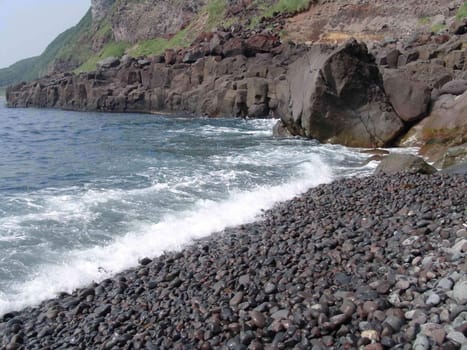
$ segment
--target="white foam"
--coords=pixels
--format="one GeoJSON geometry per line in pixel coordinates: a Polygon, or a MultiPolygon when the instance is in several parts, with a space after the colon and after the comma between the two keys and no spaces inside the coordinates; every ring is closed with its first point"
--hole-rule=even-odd
{"type": "Polygon", "coordinates": [[[205,200],[198,201],[192,210],[169,216],[154,224],[133,223],[133,230],[105,247],[98,246],[91,249],[69,252],[62,261],[52,265],[43,265],[34,274],[30,281],[11,286],[7,294],[0,294],[0,315],[6,312],[37,304],[41,301],[55,296],[57,292],[63,291],[70,292],[93,281],[99,281],[125,269],[136,265],[139,258],[147,256],[154,257],[168,250],[180,249],[194,239],[203,237],[227,227],[239,225],[254,221],[263,210],[271,207],[277,202],[289,199],[313,186],[332,181],[332,174],[330,168],[324,164],[317,155],[310,155],[308,161],[299,165],[297,174],[290,182],[275,186],[262,186],[250,191],[231,193],[228,199],[220,202],[205,200]]]}
{"type": "Polygon", "coordinates": [[[12,198],[16,203],[30,208],[34,211],[26,214],[6,216],[0,219],[0,231],[23,230],[22,225],[34,221],[40,222],[45,220],[65,223],[74,221],[89,222],[95,219],[97,214],[94,208],[99,205],[104,204],[110,201],[120,201],[137,196],[143,196],[156,193],[169,188],[169,184],[156,182],[150,186],[144,188],[127,190],[119,189],[89,189],[83,192],[75,188],[66,188],[61,190],[50,188],[46,190],[28,195],[31,197],[12,198]],[[75,192],[75,194],[69,194],[75,192]]]}

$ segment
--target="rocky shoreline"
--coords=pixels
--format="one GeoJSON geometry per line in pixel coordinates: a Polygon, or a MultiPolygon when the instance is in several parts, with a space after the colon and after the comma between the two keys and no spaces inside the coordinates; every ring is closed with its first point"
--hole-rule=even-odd
{"type": "Polygon", "coordinates": [[[273,117],[282,119],[274,130],[279,136],[296,135],[351,147],[414,146],[421,147],[422,154],[442,168],[466,161],[467,109],[467,18],[444,33],[416,33],[410,37],[366,44],[352,39],[338,45],[334,43],[315,43],[307,45],[282,42],[278,36],[267,30],[260,32],[242,29],[231,31],[225,29],[200,35],[189,48],[177,50],[169,49],[162,55],[137,59],[125,56],[121,59],[111,58],[100,62],[98,71],[78,74],[65,73],[49,76],[36,81],[9,87],[6,92],[8,107],[34,107],[57,108],[82,111],[179,113],[212,117],[273,117]],[[444,158],[448,154],[455,161],[446,162],[444,158]]]}
{"type": "Polygon", "coordinates": [[[40,305],[4,315],[0,319],[0,348],[5,349],[334,349],[465,349],[467,332],[467,211],[467,175],[433,175],[401,174],[345,179],[317,187],[266,212],[259,222],[228,229],[205,240],[199,241],[179,252],[168,253],[153,260],[145,257],[140,265],[106,280],[44,302],[40,305]]]}

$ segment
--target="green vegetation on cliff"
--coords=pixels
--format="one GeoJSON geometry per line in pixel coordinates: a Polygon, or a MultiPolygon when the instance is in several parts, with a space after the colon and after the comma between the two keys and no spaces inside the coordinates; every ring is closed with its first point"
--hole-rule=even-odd
{"type": "Polygon", "coordinates": [[[24,81],[29,81],[37,78],[40,76],[39,72],[40,68],[44,67],[40,60],[40,56],[36,57],[29,58],[19,61],[12,65],[6,68],[0,69],[0,86],[6,86],[24,81]]]}
{"type": "Polygon", "coordinates": [[[177,33],[177,34],[170,39],[156,38],[141,42],[129,49],[128,54],[133,57],[146,56],[159,54],[163,53],[166,49],[173,48],[182,48],[188,46],[190,42],[187,37],[188,32],[188,28],[185,28],[177,33]]]}
{"type": "Polygon", "coordinates": [[[303,11],[309,8],[309,7],[313,0],[280,0],[273,6],[268,8],[264,15],[265,17],[269,17],[276,13],[288,13],[292,14],[298,12],[303,11]]]}
{"type": "Polygon", "coordinates": [[[116,42],[112,41],[105,45],[103,49],[99,53],[88,58],[80,67],[75,70],[76,73],[82,72],[86,72],[95,70],[98,62],[106,58],[111,57],[115,57],[119,58],[123,56],[127,47],[130,45],[124,42],[116,42]]]}
{"type": "Polygon", "coordinates": [[[460,20],[467,18],[467,1],[464,2],[464,3],[459,9],[456,15],[456,18],[460,20]]]}

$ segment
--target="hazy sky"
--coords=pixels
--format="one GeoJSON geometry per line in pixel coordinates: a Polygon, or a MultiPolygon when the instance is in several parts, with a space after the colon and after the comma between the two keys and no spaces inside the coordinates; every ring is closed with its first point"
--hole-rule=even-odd
{"type": "Polygon", "coordinates": [[[0,68],[8,66],[21,59],[36,56],[42,53],[48,44],[59,34],[65,30],[77,24],[89,8],[91,0],[0,0],[0,68]]]}

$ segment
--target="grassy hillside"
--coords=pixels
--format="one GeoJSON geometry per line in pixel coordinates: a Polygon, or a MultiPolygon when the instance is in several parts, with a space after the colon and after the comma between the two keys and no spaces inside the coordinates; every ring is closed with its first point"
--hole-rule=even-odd
{"type": "Polygon", "coordinates": [[[458,20],[462,20],[466,18],[467,18],[467,1],[464,2],[464,3],[459,9],[456,15],[456,17],[458,20]]]}
{"type": "Polygon", "coordinates": [[[0,69],[0,86],[6,86],[17,83],[21,81],[27,81],[32,80],[38,77],[41,65],[40,60],[40,56],[21,60],[7,68],[0,69]]]}

